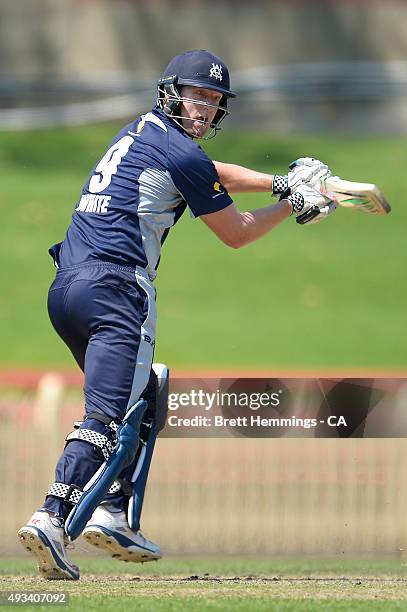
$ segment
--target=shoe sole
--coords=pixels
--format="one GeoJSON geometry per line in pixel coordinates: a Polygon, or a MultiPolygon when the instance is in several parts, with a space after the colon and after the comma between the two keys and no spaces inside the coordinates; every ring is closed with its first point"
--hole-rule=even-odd
{"type": "Polygon", "coordinates": [[[74,577],[68,570],[64,570],[58,566],[56,561],[48,545],[41,538],[40,534],[33,529],[25,527],[18,531],[18,536],[23,547],[31,554],[37,558],[38,568],[43,577],[48,580],[78,580],[80,576],[74,577]]]}
{"type": "Polygon", "coordinates": [[[82,533],[82,535],[88,543],[98,548],[106,551],[114,558],[126,562],[136,562],[141,563],[158,560],[162,557],[142,550],[134,551],[128,550],[119,544],[112,534],[105,533],[103,530],[95,528],[89,528],[82,533]]]}

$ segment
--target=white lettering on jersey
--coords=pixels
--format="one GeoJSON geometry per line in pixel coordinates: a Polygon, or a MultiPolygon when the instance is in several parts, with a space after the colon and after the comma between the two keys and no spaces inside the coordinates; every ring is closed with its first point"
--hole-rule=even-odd
{"type": "Polygon", "coordinates": [[[92,194],[86,194],[81,197],[78,205],[75,210],[78,212],[94,213],[101,214],[106,214],[112,196],[100,196],[92,194]]]}

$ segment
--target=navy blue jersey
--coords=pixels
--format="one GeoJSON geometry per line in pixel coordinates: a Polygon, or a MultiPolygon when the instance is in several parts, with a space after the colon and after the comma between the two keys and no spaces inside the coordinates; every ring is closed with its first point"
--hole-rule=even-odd
{"type": "Polygon", "coordinates": [[[83,189],[65,239],[61,245],[57,262],[60,267],[69,267],[96,260],[106,261],[128,266],[145,268],[151,278],[155,278],[161,247],[171,226],[175,224],[187,206],[195,217],[221,210],[233,202],[225,188],[221,185],[214,164],[192,138],[159,109],[155,108],[121,130],[93,171],[83,189]]]}

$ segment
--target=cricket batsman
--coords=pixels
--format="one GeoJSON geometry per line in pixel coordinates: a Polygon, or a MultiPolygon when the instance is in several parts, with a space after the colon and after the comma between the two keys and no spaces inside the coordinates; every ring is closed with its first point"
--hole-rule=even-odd
{"type": "Polygon", "coordinates": [[[197,217],[229,247],[239,248],[258,239],[292,216],[300,223],[314,223],[323,220],[335,210],[336,205],[314,188],[322,177],[331,175],[328,167],[314,158],[301,158],[285,176],[262,173],[243,167],[209,159],[196,141],[216,135],[229,111],[228,104],[235,95],[231,89],[228,68],[222,59],[205,50],[191,50],[172,59],[157,84],[157,106],[121,129],[93,169],[76,205],[65,239],[49,249],[58,272],[48,294],[48,311],[53,326],[71,352],[84,374],[85,409],[83,419],[67,437],[64,450],[56,466],[55,477],[41,506],[18,532],[22,545],[37,558],[40,572],[45,579],[79,580],[79,568],[68,559],[66,545],[82,534],[90,542],[118,559],[142,562],[161,558],[160,547],[145,538],[140,530],[140,515],[155,438],[165,423],[168,391],[168,367],[153,363],[156,323],[155,280],[162,246],[170,230],[187,208],[193,217],[197,217]],[[243,213],[238,210],[230,194],[241,192],[265,192],[280,198],[277,203],[243,213]]]}

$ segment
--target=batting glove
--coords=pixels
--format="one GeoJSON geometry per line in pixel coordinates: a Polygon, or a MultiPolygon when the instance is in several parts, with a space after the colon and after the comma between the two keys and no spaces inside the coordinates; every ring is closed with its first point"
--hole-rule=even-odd
{"type": "Polygon", "coordinates": [[[274,175],[273,180],[273,195],[279,195],[283,194],[288,190],[294,191],[296,187],[302,184],[308,184],[314,187],[318,187],[320,178],[324,178],[331,176],[331,172],[326,164],[314,158],[300,158],[289,165],[290,171],[287,175],[274,175]]]}
{"type": "Polygon", "coordinates": [[[290,195],[281,198],[289,201],[292,208],[292,212],[296,217],[296,222],[300,224],[312,223],[316,223],[321,221],[333,213],[336,208],[336,204],[327,197],[323,195],[318,191],[307,185],[302,184],[290,195]]]}

